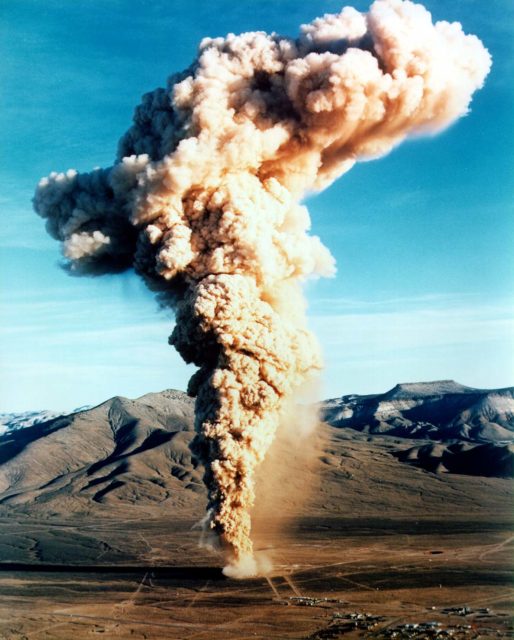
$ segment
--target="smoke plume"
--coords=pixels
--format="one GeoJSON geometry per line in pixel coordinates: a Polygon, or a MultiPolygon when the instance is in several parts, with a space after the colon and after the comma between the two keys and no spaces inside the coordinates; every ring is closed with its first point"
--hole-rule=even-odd
{"type": "Polygon", "coordinates": [[[189,383],[189,393],[196,397],[196,454],[205,466],[209,500],[208,524],[227,553],[228,573],[255,574],[249,510],[254,501],[254,472],[271,445],[283,411],[296,389],[321,369],[320,349],[306,325],[301,285],[310,275],[329,276],[335,273],[333,258],[317,237],[309,235],[309,213],[299,200],[309,191],[324,189],[361,159],[381,157],[408,136],[439,131],[467,112],[473,92],[481,86],[490,68],[490,56],[478,38],[463,33],[460,23],[433,22],[424,7],[404,0],[376,0],[366,15],[349,7],[303,26],[297,39],[256,32],[203,40],[191,68],[169,79],[166,86],[145,95],[135,112],[133,125],[121,139],[114,166],[85,173],[53,173],[40,181],[34,200],[35,209],[46,221],[48,232],[60,242],[69,268],[80,274],[101,274],[133,267],[176,310],[176,326],[169,340],[185,360],[200,367],[189,383]]]}

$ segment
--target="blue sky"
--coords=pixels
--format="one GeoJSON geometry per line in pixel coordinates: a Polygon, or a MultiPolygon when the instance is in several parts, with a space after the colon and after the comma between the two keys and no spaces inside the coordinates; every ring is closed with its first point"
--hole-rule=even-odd
{"type": "MultiPolygon", "coordinates": [[[[133,110],[143,93],[163,85],[168,75],[189,65],[201,37],[251,30],[275,31],[295,36],[299,25],[327,12],[338,12],[344,3],[331,0],[296,1],[158,0],[6,0],[0,4],[2,105],[0,116],[1,232],[0,236],[1,338],[0,412],[42,408],[62,410],[100,402],[115,394],[133,397],[169,387],[184,389],[192,371],[166,343],[174,321],[170,312],[159,310],[152,296],[134,274],[95,278],[74,278],[61,271],[58,245],[46,235],[42,220],[32,211],[31,200],[38,179],[53,170],[87,170],[112,163],[118,139],[130,125],[133,110]]],[[[359,164],[328,190],[308,200],[314,231],[328,245],[339,263],[337,278],[308,283],[309,318],[325,352],[324,396],[385,391],[397,382],[452,378],[474,387],[514,386],[514,215],[514,82],[514,8],[508,0],[425,1],[436,19],[461,20],[466,32],[478,34],[493,55],[493,68],[484,89],[475,95],[470,114],[441,135],[407,142],[384,159],[359,164]]],[[[368,2],[348,2],[365,11],[368,2]]]]}

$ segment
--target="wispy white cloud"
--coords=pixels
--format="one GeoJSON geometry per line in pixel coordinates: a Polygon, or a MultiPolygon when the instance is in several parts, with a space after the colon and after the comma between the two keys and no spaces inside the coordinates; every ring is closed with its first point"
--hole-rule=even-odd
{"type": "Polygon", "coordinates": [[[514,315],[512,307],[502,305],[457,307],[451,308],[433,308],[407,309],[399,311],[375,311],[372,304],[372,311],[368,312],[327,314],[312,317],[312,325],[318,335],[323,336],[323,341],[331,345],[345,345],[353,349],[362,344],[377,344],[382,352],[385,349],[410,349],[416,347],[428,348],[435,345],[486,342],[509,342],[514,334],[514,315]]]}
{"type": "Polygon", "coordinates": [[[475,306],[479,306],[483,298],[480,294],[466,292],[437,293],[433,292],[412,296],[396,296],[371,299],[346,297],[311,297],[311,305],[314,315],[332,315],[334,311],[344,311],[348,312],[357,311],[366,314],[402,309],[424,308],[428,309],[442,307],[458,307],[475,302],[475,306]]]}
{"type": "MultiPolygon", "coordinates": [[[[327,395],[381,391],[399,382],[452,378],[471,386],[490,387],[507,386],[514,383],[514,312],[512,303],[503,301],[483,305],[471,297],[466,304],[450,304],[435,306],[424,297],[403,300],[404,308],[376,309],[375,303],[368,304],[367,310],[354,311],[353,307],[336,309],[334,313],[311,316],[311,326],[320,339],[325,354],[326,364],[325,378],[327,395]]],[[[438,302],[446,300],[443,295],[438,302]]]]}

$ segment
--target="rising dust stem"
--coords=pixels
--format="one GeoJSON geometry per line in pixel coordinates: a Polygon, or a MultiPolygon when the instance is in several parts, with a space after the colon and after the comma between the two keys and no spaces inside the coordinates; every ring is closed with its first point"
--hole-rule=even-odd
{"type": "Polygon", "coordinates": [[[465,35],[459,23],[433,22],[423,6],[400,0],[376,0],[366,15],[348,7],[302,26],[297,39],[259,32],[204,39],[190,68],[169,78],[167,85],[145,95],[135,112],[133,125],[121,139],[114,166],[85,173],[53,173],[40,181],[34,200],[35,209],[46,221],[48,233],[61,242],[68,268],[81,275],[117,272],[133,267],[176,313],[176,326],[169,340],[185,360],[200,367],[189,383],[189,393],[197,398],[195,452],[204,465],[208,496],[207,528],[215,534],[226,554],[226,573],[242,576],[255,574],[249,511],[253,503],[255,471],[271,445],[285,407],[300,386],[319,372],[322,364],[317,342],[307,328],[301,284],[311,276],[332,276],[335,262],[318,237],[309,235],[310,221],[307,208],[299,202],[309,192],[324,189],[360,160],[381,157],[408,136],[439,131],[467,112],[473,92],[482,85],[492,62],[488,53],[476,36],[465,35]]]}

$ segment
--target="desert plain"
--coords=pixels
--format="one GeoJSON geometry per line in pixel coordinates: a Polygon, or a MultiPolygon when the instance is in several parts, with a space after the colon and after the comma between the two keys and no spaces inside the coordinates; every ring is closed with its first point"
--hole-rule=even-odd
{"type": "Polygon", "coordinates": [[[420,397],[419,389],[400,388],[385,398],[348,397],[339,422],[330,404],[309,446],[282,439],[264,468],[255,513],[255,543],[257,556],[271,567],[265,576],[236,581],[222,575],[223,557],[199,546],[201,534],[197,524],[204,515],[205,498],[200,471],[186,446],[192,435],[193,403],[184,394],[169,391],[133,400],[114,398],[95,408],[6,433],[0,439],[0,637],[11,640],[107,638],[190,639],[207,640],[363,638],[511,638],[513,634],[512,607],[514,601],[512,508],[513,480],[506,471],[504,431],[510,424],[490,416],[491,396],[472,397],[473,390],[443,387],[421,392],[420,408],[444,400],[447,409],[443,429],[460,429],[461,436],[439,441],[433,425],[415,420],[406,395],[420,397]],[[449,472],[435,461],[431,472],[418,454],[421,446],[430,449],[433,460],[449,447],[459,451],[485,444],[489,452],[498,450],[498,465],[487,475],[449,472]],[[375,421],[362,428],[341,425],[350,414],[346,406],[372,402],[375,421]],[[455,402],[475,432],[475,442],[455,416],[455,402]]]}

